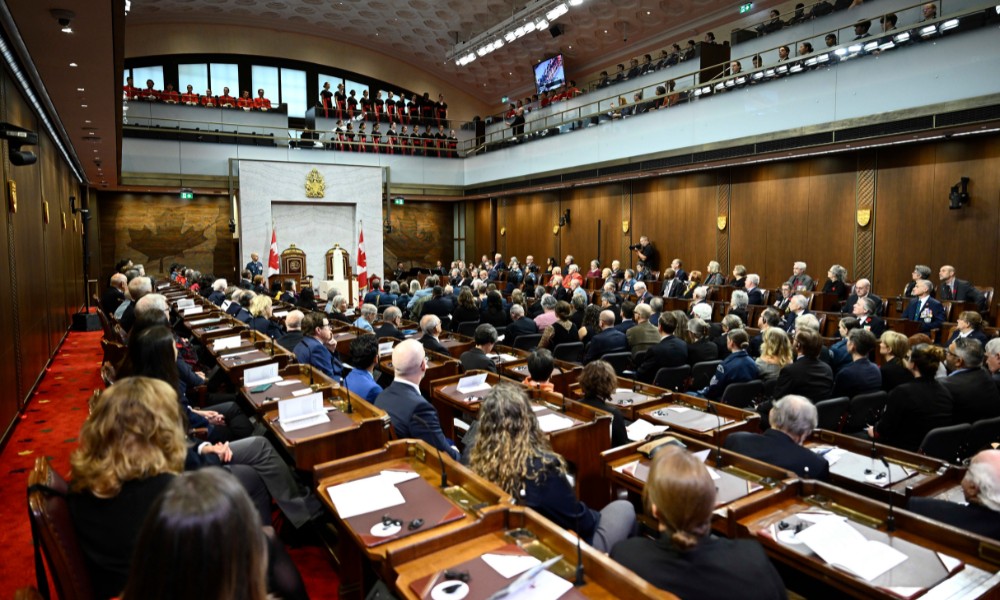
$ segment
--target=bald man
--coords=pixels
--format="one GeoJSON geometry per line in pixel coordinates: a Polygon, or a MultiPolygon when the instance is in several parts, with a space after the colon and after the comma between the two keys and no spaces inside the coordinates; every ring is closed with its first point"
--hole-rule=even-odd
{"type": "Polygon", "coordinates": [[[605,355],[611,353],[628,351],[628,342],[626,334],[615,328],[615,313],[610,310],[603,310],[599,315],[599,324],[601,331],[594,336],[588,346],[584,358],[584,365],[599,359],[605,355]]]}
{"type": "Polygon", "coordinates": [[[921,515],[964,530],[996,540],[1000,540],[1000,450],[984,450],[973,457],[961,484],[967,505],[932,498],[912,497],[906,509],[921,515]]]}
{"type": "Polygon", "coordinates": [[[394,372],[394,381],[375,400],[375,405],[389,414],[394,429],[398,438],[412,438],[421,439],[440,450],[449,453],[455,460],[459,459],[459,452],[452,442],[443,436],[437,411],[420,393],[419,385],[425,374],[427,366],[424,347],[418,341],[410,339],[397,344],[393,350],[392,361],[394,372]]]}
{"type": "Polygon", "coordinates": [[[127,285],[127,279],[125,275],[121,273],[116,273],[110,277],[109,286],[101,298],[101,308],[105,315],[114,315],[119,306],[127,299],[125,293],[127,285]]]}
{"type": "Polygon", "coordinates": [[[302,322],[304,318],[304,313],[296,309],[288,313],[285,320],[286,333],[276,340],[278,344],[287,349],[293,351],[299,342],[303,340],[304,334],[302,330],[302,322]]]}

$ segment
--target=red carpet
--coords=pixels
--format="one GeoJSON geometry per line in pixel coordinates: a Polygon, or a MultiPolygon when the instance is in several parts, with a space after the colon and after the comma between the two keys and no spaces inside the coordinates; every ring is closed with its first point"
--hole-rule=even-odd
{"type": "MultiPolygon", "coordinates": [[[[70,332],[31,400],[26,411],[0,456],[0,546],[0,598],[11,598],[15,589],[36,584],[31,536],[27,513],[26,497],[27,475],[38,456],[47,456],[57,472],[68,476],[70,454],[77,447],[76,438],[87,413],[87,404],[93,390],[104,388],[99,373],[102,356],[100,345],[102,332],[70,332]]],[[[325,549],[317,546],[304,546],[287,549],[298,566],[313,599],[337,599],[338,580],[325,549]]]]}

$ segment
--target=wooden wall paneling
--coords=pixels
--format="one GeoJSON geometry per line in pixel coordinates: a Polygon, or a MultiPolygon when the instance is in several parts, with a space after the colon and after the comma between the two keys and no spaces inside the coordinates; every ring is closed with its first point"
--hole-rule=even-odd
{"type": "Polygon", "coordinates": [[[729,169],[723,169],[716,172],[716,245],[715,260],[719,262],[721,272],[728,279],[733,269],[730,260],[730,207],[732,194],[731,173],[729,169]]]}
{"type": "Polygon", "coordinates": [[[741,264],[745,266],[749,273],[758,273],[761,278],[761,286],[770,288],[780,284],[777,276],[769,276],[766,270],[767,244],[770,235],[781,235],[783,229],[788,221],[781,215],[769,215],[768,192],[765,182],[765,173],[763,169],[751,166],[731,169],[732,191],[730,209],[730,260],[733,265],[741,264]],[[778,283],[772,285],[772,279],[778,283]]]}
{"type": "Polygon", "coordinates": [[[454,207],[453,203],[437,202],[419,202],[407,200],[406,204],[393,207],[391,219],[393,233],[384,236],[383,250],[385,263],[382,272],[391,273],[398,261],[403,262],[405,267],[433,267],[439,259],[447,267],[450,263],[453,252],[454,230],[454,207]]]}
{"type": "Polygon", "coordinates": [[[584,275],[589,269],[590,261],[600,256],[602,267],[609,264],[612,259],[621,257],[618,252],[621,246],[621,200],[623,193],[627,195],[629,184],[616,183],[605,185],[565,190],[557,213],[550,226],[558,223],[559,216],[570,210],[571,224],[562,228],[559,236],[561,240],[561,252],[557,258],[562,262],[566,255],[572,254],[584,275]],[[598,240],[597,223],[601,221],[601,236],[598,240]]]}
{"type": "Polygon", "coordinates": [[[934,145],[935,153],[933,187],[924,191],[928,217],[935,225],[932,255],[935,282],[940,265],[950,264],[955,267],[959,278],[968,280],[979,286],[996,286],[1000,248],[1000,206],[996,201],[1000,183],[1000,138],[995,137],[975,143],[945,141],[934,145]],[[951,187],[959,182],[962,176],[971,178],[968,187],[971,201],[960,210],[950,210],[948,199],[951,187]]]}
{"type": "Polygon", "coordinates": [[[503,217],[496,226],[505,228],[505,234],[502,238],[505,259],[515,255],[523,263],[528,255],[534,256],[534,261],[543,267],[548,256],[558,257],[561,236],[554,236],[551,227],[557,223],[561,205],[559,193],[544,192],[504,198],[503,217]]]}
{"type": "MultiPolygon", "coordinates": [[[[933,163],[936,153],[933,145],[919,145],[880,150],[877,157],[878,169],[876,192],[879,216],[875,232],[876,266],[872,286],[877,295],[891,297],[901,294],[916,264],[926,264],[936,270],[934,252],[935,245],[944,230],[940,213],[931,209],[929,197],[935,188],[933,163]]],[[[947,193],[943,193],[938,201],[946,213],[947,209],[947,193]]]]}
{"type": "Polygon", "coordinates": [[[658,258],[657,265],[661,270],[669,265],[672,256],[677,253],[678,239],[673,207],[667,200],[669,194],[673,192],[675,197],[680,185],[680,177],[663,177],[632,182],[630,214],[621,217],[629,220],[629,232],[623,236],[619,257],[623,268],[635,269],[638,258],[635,252],[629,250],[628,246],[637,244],[641,236],[646,235],[656,250],[658,258]]]}
{"type": "MultiPolygon", "coordinates": [[[[5,158],[0,161],[0,170],[3,201],[0,210],[0,230],[3,234],[0,246],[0,331],[5,332],[0,337],[0,381],[5,382],[0,388],[0,435],[5,437],[8,429],[15,423],[19,408],[19,397],[17,345],[18,341],[15,335],[16,322],[14,289],[16,285],[10,251],[13,245],[13,225],[17,216],[9,212],[6,182],[10,175],[11,166],[5,158]]],[[[4,158],[7,154],[7,142],[0,142],[0,150],[4,158]]],[[[0,81],[0,95],[6,95],[6,86],[0,81]]],[[[6,79],[7,72],[0,70],[0,80],[6,79]]]]}
{"type": "Polygon", "coordinates": [[[791,276],[793,263],[798,260],[805,261],[808,266],[808,273],[822,283],[829,265],[821,265],[814,256],[819,244],[813,244],[810,239],[809,199],[810,195],[809,168],[808,161],[800,160],[787,163],[772,163],[763,167],[766,179],[761,183],[765,188],[765,210],[777,235],[769,235],[767,239],[767,250],[764,271],[768,276],[769,285],[776,286],[791,276]]]}
{"type": "MultiPolygon", "coordinates": [[[[821,288],[826,282],[829,268],[836,263],[847,268],[849,280],[857,278],[854,267],[856,204],[856,176],[857,164],[854,153],[842,155],[815,157],[800,161],[807,170],[801,177],[808,185],[805,199],[809,208],[806,233],[808,237],[803,246],[803,258],[809,265],[809,273],[817,282],[817,287],[821,288]]],[[[777,275],[791,276],[791,261],[786,265],[778,265],[777,275]]]]}
{"type": "Polygon", "coordinates": [[[42,273],[35,272],[33,276],[44,278],[46,319],[48,323],[48,354],[54,353],[68,327],[67,310],[66,282],[74,279],[74,274],[71,270],[72,264],[65,261],[61,250],[62,240],[60,219],[52,220],[52,214],[58,207],[64,192],[65,183],[61,173],[63,168],[54,145],[47,135],[40,134],[38,148],[41,191],[37,199],[41,209],[40,229],[44,252],[44,269],[42,273]],[[45,222],[45,208],[47,202],[49,222],[45,222]]]}
{"type": "Polygon", "coordinates": [[[877,152],[872,149],[856,153],[857,158],[855,192],[854,245],[853,269],[850,273],[850,280],[857,281],[862,278],[872,279],[875,269],[875,233],[878,216],[876,191],[877,183],[877,152]]]}
{"type": "Polygon", "coordinates": [[[472,248],[475,250],[471,256],[466,256],[466,263],[470,263],[478,264],[483,254],[491,254],[493,250],[491,246],[491,231],[496,225],[492,223],[491,210],[491,203],[495,200],[481,200],[475,202],[473,206],[474,216],[474,227],[467,230],[467,234],[474,233],[474,238],[472,248]]]}

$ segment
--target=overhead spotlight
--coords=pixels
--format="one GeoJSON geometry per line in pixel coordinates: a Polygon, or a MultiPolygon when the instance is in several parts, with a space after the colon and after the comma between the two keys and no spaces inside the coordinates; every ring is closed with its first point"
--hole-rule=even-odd
{"type": "Polygon", "coordinates": [[[895,47],[895,43],[891,40],[879,45],[879,51],[885,51],[893,49],[895,47]]]}
{"type": "Polygon", "coordinates": [[[720,82],[715,85],[715,90],[720,91],[718,90],[723,90],[726,86],[725,82],[720,82]]]}
{"type": "Polygon", "coordinates": [[[530,33],[534,31],[536,27],[534,22],[528,21],[524,26],[525,33],[530,33]]]}
{"type": "Polygon", "coordinates": [[[844,48],[839,48],[834,51],[834,52],[838,57],[842,57],[846,55],[848,52],[848,50],[844,48]]]}
{"type": "Polygon", "coordinates": [[[555,21],[558,18],[568,12],[568,8],[565,3],[561,3],[551,9],[546,13],[546,17],[549,22],[555,21]]]}
{"type": "Polygon", "coordinates": [[[910,32],[903,32],[898,34],[893,37],[893,41],[897,44],[901,44],[910,41],[910,32]]]}
{"type": "Polygon", "coordinates": [[[546,19],[542,19],[537,22],[535,26],[537,31],[538,30],[544,30],[548,28],[549,24],[547,20],[546,19]]]}
{"type": "Polygon", "coordinates": [[[582,4],[583,0],[569,0],[569,5],[574,7],[582,4]]]}
{"type": "Polygon", "coordinates": [[[73,30],[71,26],[72,19],[75,19],[75,14],[71,11],[63,9],[50,9],[50,15],[57,20],[60,30],[64,33],[73,33],[73,30]]]}
{"type": "Polygon", "coordinates": [[[494,41],[494,48],[495,50],[500,48],[504,46],[504,41],[499,38],[494,41]]]}
{"type": "Polygon", "coordinates": [[[788,66],[786,65],[779,65],[775,70],[777,74],[782,75],[787,73],[788,71],[788,66]]]}
{"type": "Polygon", "coordinates": [[[934,25],[930,25],[924,27],[920,29],[920,36],[924,38],[930,37],[937,34],[937,27],[934,25]]]}
{"type": "Polygon", "coordinates": [[[524,26],[518,26],[514,31],[516,39],[524,36],[526,32],[524,26]]]}
{"type": "Polygon", "coordinates": [[[484,46],[485,47],[481,47],[475,52],[480,56],[478,57],[482,57],[486,55],[489,51],[488,47],[484,46]]]}
{"type": "Polygon", "coordinates": [[[828,53],[824,53],[816,57],[817,63],[821,63],[820,64],[828,62],[830,59],[830,57],[828,53]]]}
{"type": "Polygon", "coordinates": [[[871,52],[879,48],[879,43],[876,39],[876,41],[871,41],[864,44],[863,49],[866,52],[871,52]]]}
{"type": "Polygon", "coordinates": [[[950,30],[958,27],[959,23],[959,19],[950,19],[943,22],[940,26],[940,31],[942,32],[950,30]]]}
{"type": "Polygon", "coordinates": [[[512,42],[517,39],[517,36],[513,34],[515,33],[512,31],[508,31],[507,33],[503,34],[503,39],[507,40],[508,42],[512,42]]]}
{"type": "Polygon", "coordinates": [[[967,189],[968,184],[970,180],[968,177],[961,177],[960,182],[952,186],[949,196],[949,209],[954,210],[961,209],[965,204],[969,203],[970,199],[967,189]]]}
{"type": "Polygon", "coordinates": [[[812,67],[816,65],[818,61],[818,57],[814,57],[807,59],[805,62],[805,66],[810,67],[812,67]]]}
{"type": "Polygon", "coordinates": [[[757,72],[752,75],[752,79],[756,81],[758,81],[764,78],[764,72],[760,71],[762,72],[757,72]]]}
{"type": "Polygon", "coordinates": [[[852,54],[856,54],[862,51],[863,49],[863,45],[859,44],[853,44],[849,46],[848,47],[848,51],[852,54]]]}

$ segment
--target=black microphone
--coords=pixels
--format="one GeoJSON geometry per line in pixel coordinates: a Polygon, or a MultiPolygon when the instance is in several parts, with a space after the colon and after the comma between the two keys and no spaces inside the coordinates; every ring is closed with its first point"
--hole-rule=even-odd
{"type": "Polygon", "coordinates": [[[349,414],[353,413],[353,406],[351,400],[351,396],[348,383],[347,384],[347,379],[346,375],[343,379],[344,386],[346,393],[346,404],[345,413],[349,414]]]}
{"type": "Polygon", "coordinates": [[[584,573],[584,569],[581,546],[580,518],[588,508],[581,503],[581,510],[575,517],[576,524],[577,542],[576,548],[577,554],[577,562],[576,566],[574,586],[578,587],[585,585],[584,573]]]}
{"type": "Polygon", "coordinates": [[[270,339],[270,356],[273,357],[275,352],[274,347],[274,338],[273,335],[270,339]]]}
{"type": "Polygon", "coordinates": [[[314,388],[315,384],[314,382],[313,369],[312,365],[305,365],[308,367],[309,373],[309,378],[310,388],[314,388]]]}
{"type": "MultiPolygon", "coordinates": [[[[448,487],[446,468],[443,462],[440,449],[434,446],[438,456],[441,473],[441,482],[440,487],[443,489],[448,487]]],[[[429,431],[433,430],[432,429],[429,424],[422,418],[415,413],[410,416],[425,427],[429,431]]]]}
{"type": "Polygon", "coordinates": [[[892,485],[892,478],[890,465],[885,457],[881,457],[881,461],[887,470],[888,485],[887,488],[889,495],[888,506],[889,504],[888,515],[886,521],[886,528],[888,532],[895,532],[894,505],[894,494],[891,489],[892,485]]]}
{"type": "Polygon", "coordinates": [[[719,415],[715,406],[712,402],[706,402],[706,412],[713,413],[717,417],[716,440],[716,468],[721,469],[723,465],[723,458],[721,446],[722,442],[721,441],[721,415],[719,415]]]}

